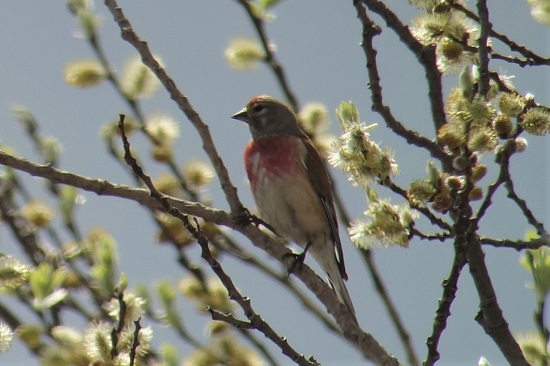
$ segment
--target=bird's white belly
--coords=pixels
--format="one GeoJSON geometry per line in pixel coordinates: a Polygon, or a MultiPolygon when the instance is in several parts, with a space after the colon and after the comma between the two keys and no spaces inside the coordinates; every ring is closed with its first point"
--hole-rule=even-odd
{"type": "Polygon", "coordinates": [[[329,227],[325,213],[319,198],[312,189],[311,184],[304,174],[285,174],[281,176],[265,175],[258,176],[256,187],[255,198],[262,219],[272,226],[279,235],[304,247],[307,243],[316,241],[319,235],[329,235],[329,227]]]}

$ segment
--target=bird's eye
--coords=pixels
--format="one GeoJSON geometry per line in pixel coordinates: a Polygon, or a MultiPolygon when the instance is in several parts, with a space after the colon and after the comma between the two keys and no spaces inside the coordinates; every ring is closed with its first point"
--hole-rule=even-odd
{"type": "Polygon", "coordinates": [[[256,105],[252,108],[253,112],[258,113],[264,110],[264,106],[260,105],[256,105]]]}

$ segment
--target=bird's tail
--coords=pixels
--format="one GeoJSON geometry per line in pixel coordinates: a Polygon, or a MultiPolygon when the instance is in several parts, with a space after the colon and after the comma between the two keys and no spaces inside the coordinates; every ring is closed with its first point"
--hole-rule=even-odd
{"type": "Polygon", "coordinates": [[[335,257],[328,260],[324,260],[320,263],[322,267],[325,271],[327,275],[330,286],[332,287],[341,303],[345,305],[352,315],[357,324],[357,321],[354,307],[350,296],[340,272],[337,262],[335,257]]]}

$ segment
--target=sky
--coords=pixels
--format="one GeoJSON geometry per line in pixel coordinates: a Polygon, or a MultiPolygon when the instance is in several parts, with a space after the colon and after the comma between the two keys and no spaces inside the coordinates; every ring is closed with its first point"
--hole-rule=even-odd
{"type": "MultiPolygon", "coordinates": [[[[3,2],[0,14],[0,42],[3,51],[0,72],[0,140],[31,160],[39,160],[29,141],[12,116],[11,108],[20,104],[28,108],[40,123],[41,134],[57,137],[63,147],[60,168],[84,175],[130,185],[134,182],[108,154],[99,133],[102,125],[128,112],[126,105],[107,83],[91,89],[75,89],[64,82],[63,67],[73,60],[95,58],[87,42],[78,36],[78,25],[63,1],[3,2]]],[[[255,37],[252,25],[236,1],[164,1],[128,0],[119,2],[136,31],[162,60],[167,71],[208,125],[243,203],[253,208],[240,155],[250,136],[247,128],[230,119],[253,95],[268,94],[283,99],[283,95],[271,72],[264,66],[246,72],[231,70],[223,56],[230,39],[237,36],[255,37]]],[[[266,28],[301,105],[311,102],[322,102],[331,113],[331,132],[341,132],[333,112],[341,101],[354,101],[366,123],[379,123],[371,137],[394,151],[401,173],[396,179],[400,185],[425,176],[426,156],[390,133],[379,116],[372,112],[364,54],[359,46],[362,30],[351,1],[306,0],[282,2],[274,11],[276,17],[266,28]]],[[[409,248],[376,248],[374,256],[421,359],[426,355],[425,342],[430,333],[443,279],[451,268],[453,249],[451,243],[414,241],[409,248]]],[[[119,266],[130,277],[130,287],[166,278],[176,283],[183,274],[170,247],[156,245],[150,217],[134,203],[85,193],[86,202],[77,215],[85,232],[98,225],[106,228],[116,239],[120,249],[119,266]]],[[[360,354],[311,318],[284,289],[241,263],[224,257],[223,265],[260,314],[277,328],[298,351],[328,365],[351,365],[364,364],[360,354]]],[[[389,29],[376,39],[385,100],[397,117],[408,127],[434,138],[422,69],[389,29]]],[[[447,328],[440,342],[441,365],[473,365],[484,355],[494,366],[506,363],[499,350],[474,320],[479,301],[469,274],[465,268],[447,328]]],[[[485,248],[487,264],[504,314],[514,334],[534,328],[531,315],[536,300],[533,292],[527,288],[529,275],[518,263],[519,254],[515,250],[485,248]]],[[[349,280],[348,285],[361,325],[404,363],[404,352],[356,249],[342,231],[349,280]]],[[[528,151],[513,158],[511,169],[519,194],[527,200],[536,217],[544,221],[548,214],[547,137],[530,137],[528,151]]],[[[544,55],[548,53],[548,29],[532,20],[526,0],[505,3],[492,2],[491,21],[496,29],[544,55]]],[[[157,111],[170,114],[179,122],[181,137],[174,153],[179,164],[191,158],[206,159],[196,132],[163,90],[142,104],[146,116],[157,111]]],[[[529,226],[501,191],[481,227],[482,233],[500,238],[522,238],[529,226]]],[[[126,61],[137,53],[119,37],[119,31],[102,2],[96,2],[96,9],[103,17],[99,35],[107,56],[118,71],[126,61]]],[[[541,68],[521,69],[494,62],[490,68],[515,75],[514,83],[520,94],[532,93],[540,103],[549,105],[548,74],[541,68]]],[[[334,171],[337,185],[352,217],[361,218],[367,207],[364,192],[352,186],[341,173],[334,171]]],[[[209,316],[197,314],[190,303],[181,302],[181,311],[188,327],[202,335],[209,316]]],[[[0,356],[2,363],[17,365],[37,364],[17,341],[9,352],[0,356]]],[[[387,1],[407,23],[418,12],[405,1],[387,1]]],[[[209,191],[214,207],[227,209],[220,187],[214,182],[209,191]]],[[[1,251],[18,254],[5,227],[0,227],[1,251]]],[[[169,329],[155,329],[155,344],[176,339],[169,329]]],[[[40,181],[26,178],[27,185],[47,198],[40,181]]],[[[165,170],[150,161],[146,167],[153,176],[165,170]]],[[[445,93],[458,81],[453,75],[444,79],[445,93]]],[[[237,236],[256,255],[269,261],[268,256],[237,236]]],[[[283,365],[292,363],[275,348],[269,347],[283,365]]],[[[137,140],[135,147],[146,153],[148,146],[137,140]]],[[[491,170],[483,182],[487,185],[497,174],[491,170]]],[[[180,355],[184,357],[189,348],[181,344],[180,355]]],[[[196,249],[192,254],[199,261],[196,249]]],[[[10,302],[0,295],[0,301],[10,302]]]]}

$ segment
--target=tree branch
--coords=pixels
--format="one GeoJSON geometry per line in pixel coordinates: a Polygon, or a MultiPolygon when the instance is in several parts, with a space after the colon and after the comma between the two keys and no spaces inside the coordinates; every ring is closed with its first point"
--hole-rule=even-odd
{"type": "MultiPolygon", "coordinates": [[[[417,58],[420,64],[424,67],[426,79],[428,84],[432,116],[434,124],[434,129],[437,131],[446,121],[442,91],[442,78],[436,62],[435,47],[424,47],[411,33],[408,27],[402,23],[398,16],[388,8],[384,2],[379,0],[361,0],[369,9],[383,18],[389,28],[395,32],[402,42],[417,58]]],[[[442,159],[443,162],[448,159],[442,159]]],[[[360,19],[364,16],[360,15],[360,19]]]]}
{"type": "Polygon", "coordinates": [[[299,110],[299,104],[295,94],[291,88],[284,69],[280,62],[279,62],[268,38],[263,19],[257,16],[249,0],[237,0],[238,4],[242,5],[253,24],[261,43],[266,56],[265,57],[264,61],[270,68],[273,72],[289,104],[295,112],[299,110]]]}
{"type": "Polygon", "coordinates": [[[204,123],[199,115],[192,106],[186,96],[181,93],[174,82],[153,55],[149,48],[147,43],[139,38],[133,29],[130,23],[115,0],[105,0],[105,4],[113,16],[114,20],[120,28],[122,39],[126,41],[132,45],[140,55],[143,63],[154,73],[161,82],[170,96],[196,129],[203,143],[203,148],[210,160],[215,170],[232,213],[236,216],[241,216],[244,212],[244,208],[237,195],[237,190],[233,185],[229,177],[228,172],[217,150],[210,134],[208,125],[204,123]]]}
{"type": "Polygon", "coordinates": [[[488,37],[492,26],[489,20],[489,12],[486,0],[477,0],[477,7],[479,16],[480,32],[480,36],[478,40],[478,52],[479,62],[478,66],[479,74],[479,95],[485,97],[490,88],[489,81],[490,83],[489,72],[489,54],[487,42],[488,42],[488,37]]]}
{"type": "Polygon", "coordinates": [[[442,283],[443,293],[439,301],[438,307],[436,311],[431,335],[429,337],[426,342],[428,349],[428,353],[424,362],[423,361],[423,366],[432,366],[439,360],[440,356],[438,349],[439,342],[443,332],[446,328],[447,324],[447,319],[451,316],[450,308],[456,296],[458,288],[458,281],[460,277],[462,269],[467,262],[463,250],[455,246],[455,254],[453,264],[450,272],[447,278],[442,283]]]}

